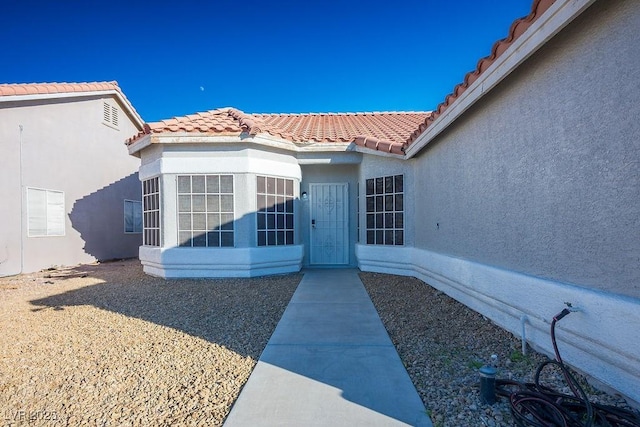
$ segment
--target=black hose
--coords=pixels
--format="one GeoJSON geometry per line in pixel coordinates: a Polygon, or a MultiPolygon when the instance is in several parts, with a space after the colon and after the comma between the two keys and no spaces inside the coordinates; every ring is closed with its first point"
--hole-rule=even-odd
{"type": "Polygon", "coordinates": [[[511,405],[511,412],[517,425],[521,427],[594,427],[640,427],[640,413],[622,408],[606,405],[602,405],[590,402],[584,390],[563,362],[558,349],[555,336],[555,327],[557,322],[571,312],[565,308],[553,318],[551,325],[551,338],[556,359],[544,362],[537,369],[533,383],[522,383],[511,380],[496,380],[496,394],[508,398],[511,405]],[[557,367],[561,372],[573,395],[561,393],[541,384],[540,380],[541,375],[546,368],[557,367]]]}

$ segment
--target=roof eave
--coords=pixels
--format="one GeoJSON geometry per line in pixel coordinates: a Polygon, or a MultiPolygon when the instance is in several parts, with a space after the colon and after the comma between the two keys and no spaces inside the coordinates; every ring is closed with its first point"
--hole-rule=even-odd
{"type": "Polygon", "coordinates": [[[43,93],[39,94],[17,95],[10,95],[0,96],[0,102],[14,102],[40,100],[76,98],[103,96],[114,96],[125,109],[127,114],[132,120],[138,129],[142,129],[144,124],[143,120],[139,115],[131,103],[124,97],[122,93],[114,89],[110,89],[106,90],[70,92],[43,93]]]}
{"type": "Polygon", "coordinates": [[[469,87],[465,92],[433,121],[417,139],[405,149],[405,158],[412,158],[446,129],[466,111],[523,63],[527,59],[597,0],[565,0],[557,1],[520,36],[508,47],[506,51],[491,64],[469,87]]]}

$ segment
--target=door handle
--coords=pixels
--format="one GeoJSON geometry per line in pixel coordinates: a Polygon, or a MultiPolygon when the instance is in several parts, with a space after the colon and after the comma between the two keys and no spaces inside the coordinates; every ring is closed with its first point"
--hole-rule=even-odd
{"type": "Polygon", "coordinates": [[[312,228],[315,228],[316,224],[315,219],[312,219],[311,222],[312,228]]]}

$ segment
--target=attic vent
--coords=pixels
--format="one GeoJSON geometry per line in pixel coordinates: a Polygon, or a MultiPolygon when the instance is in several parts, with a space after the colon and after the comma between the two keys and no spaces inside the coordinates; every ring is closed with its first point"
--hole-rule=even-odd
{"type": "Polygon", "coordinates": [[[107,103],[105,102],[103,105],[103,120],[107,123],[111,123],[111,106],[107,103]]]}
{"type": "Polygon", "coordinates": [[[111,127],[118,127],[119,121],[119,116],[117,107],[113,106],[106,102],[103,102],[103,123],[111,127]]]}

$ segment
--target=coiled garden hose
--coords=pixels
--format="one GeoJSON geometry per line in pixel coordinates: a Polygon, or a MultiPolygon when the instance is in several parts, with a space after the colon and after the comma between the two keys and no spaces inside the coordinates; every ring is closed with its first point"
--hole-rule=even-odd
{"type": "Polygon", "coordinates": [[[552,318],[551,327],[551,337],[556,359],[544,362],[537,369],[533,383],[521,383],[516,381],[496,379],[496,394],[508,398],[511,405],[511,412],[517,425],[521,427],[622,427],[640,427],[640,412],[608,405],[603,405],[590,402],[585,392],[563,362],[558,349],[555,336],[555,329],[556,323],[571,312],[566,308],[552,318]],[[551,367],[556,367],[561,371],[564,378],[573,395],[561,393],[540,383],[541,373],[551,367]]]}

